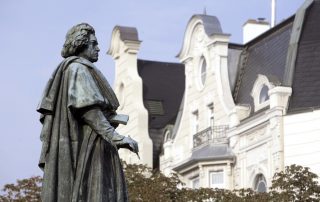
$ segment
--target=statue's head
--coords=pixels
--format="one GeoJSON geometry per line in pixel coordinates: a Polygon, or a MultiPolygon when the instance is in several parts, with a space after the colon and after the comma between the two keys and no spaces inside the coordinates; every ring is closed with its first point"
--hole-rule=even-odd
{"type": "Polygon", "coordinates": [[[92,62],[96,62],[98,59],[98,53],[100,50],[98,47],[98,43],[96,38],[95,35],[95,31],[92,26],[86,23],[82,23],[72,27],[67,33],[65,42],[63,46],[63,48],[61,52],[62,57],[66,58],[72,56],[80,56],[85,58],[92,62]]]}

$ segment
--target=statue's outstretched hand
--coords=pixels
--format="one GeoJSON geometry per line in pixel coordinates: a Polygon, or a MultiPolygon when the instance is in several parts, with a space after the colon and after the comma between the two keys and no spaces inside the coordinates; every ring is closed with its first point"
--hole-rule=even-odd
{"type": "Polygon", "coordinates": [[[137,141],[136,141],[129,136],[127,137],[125,137],[122,141],[122,142],[124,146],[124,147],[137,154],[140,159],[139,154],[139,149],[137,141]]]}

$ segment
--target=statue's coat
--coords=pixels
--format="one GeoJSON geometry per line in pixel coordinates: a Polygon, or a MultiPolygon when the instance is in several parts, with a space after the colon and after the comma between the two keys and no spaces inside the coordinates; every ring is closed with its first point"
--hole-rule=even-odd
{"type": "Polygon", "coordinates": [[[98,107],[107,114],[114,113],[119,105],[118,101],[108,82],[92,63],[85,59],[73,56],[62,61],[53,74],[46,87],[37,111],[41,113],[41,120],[43,127],[41,134],[41,139],[43,143],[39,165],[44,171],[44,175],[42,193],[42,199],[44,202],[97,201],[127,201],[127,195],[125,181],[117,149],[113,144],[105,140],[81,120],[81,113],[91,108],[98,107]]]}

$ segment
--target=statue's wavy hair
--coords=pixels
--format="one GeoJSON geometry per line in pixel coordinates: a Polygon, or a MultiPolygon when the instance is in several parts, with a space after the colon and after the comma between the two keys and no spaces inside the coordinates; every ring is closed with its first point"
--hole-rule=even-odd
{"type": "Polygon", "coordinates": [[[95,31],[93,27],[86,23],[81,23],[74,26],[67,32],[65,42],[63,46],[63,48],[61,52],[62,57],[66,58],[70,56],[75,56],[77,55],[88,45],[89,39],[90,34],[95,34],[95,31]]]}

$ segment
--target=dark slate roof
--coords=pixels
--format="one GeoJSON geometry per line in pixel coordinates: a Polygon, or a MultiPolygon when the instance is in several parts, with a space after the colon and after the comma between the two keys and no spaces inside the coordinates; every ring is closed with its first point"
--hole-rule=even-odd
{"type": "Polygon", "coordinates": [[[234,92],[235,104],[250,104],[253,113],[254,108],[253,99],[250,95],[254,84],[259,74],[267,76],[269,80],[275,80],[279,81],[278,84],[282,83],[286,62],[287,54],[292,27],[294,18],[292,17],[285,21],[275,27],[271,29],[252,41],[245,45],[244,51],[241,54],[241,59],[239,63],[239,71],[234,92]]]}
{"type": "MultiPolygon", "coordinates": [[[[192,20],[197,19],[201,20],[205,31],[206,35],[210,36],[216,34],[222,34],[223,32],[219,21],[217,17],[213,16],[200,14],[196,14],[191,17],[188,23],[189,25],[191,21],[192,20]]],[[[176,57],[179,57],[183,48],[183,46],[179,52],[176,57]]],[[[186,36],[186,33],[185,34],[186,36]]]]}
{"type": "Polygon", "coordinates": [[[121,40],[125,41],[126,40],[135,41],[139,41],[137,29],[134,27],[118,26],[115,27],[118,28],[120,32],[120,36],[121,40]]]}
{"type": "Polygon", "coordinates": [[[179,171],[196,163],[205,161],[224,160],[234,160],[235,156],[230,147],[226,144],[216,144],[212,143],[202,147],[194,150],[190,158],[174,167],[173,170],[178,171],[179,171]]]}
{"type": "Polygon", "coordinates": [[[240,55],[243,50],[243,45],[242,45],[230,43],[228,45],[228,72],[230,88],[233,93],[234,90],[236,81],[238,73],[239,63],[239,61],[240,55]]]}
{"type": "Polygon", "coordinates": [[[320,28],[319,24],[320,20],[320,1],[316,0],[307,11],[305,17],[303,27],[300,38],[298,47],[292,86],[293,92],[290,100],[288,112],[299,111],[310,108],[320,108],[320,28]]]}
{"type": "Polygon", "coordinates": [[[154,129],[160,129],[164,127],[169,124],[174,124],[178,113],[180,104],[182,99],[185,87],[185,80],[184,65],[179,63],[173,63],[142,60],[138,59],[138,72],[143,82],[143,99],[145,107],[148,109],[149,115],[149,128],[154,129]]]}
{"type": "Polygon", "coordinates": [[[201,20],[203,23],[204,29],[207,35],[210,36],[214,34],[220,34],[222,33],[222,29],[219,21],[217,17],[208,15],[204,15],[198,14],[192,16],[191,19],[196,18],[201,19],[201,20]]]}
{"type": "Polygon", "coordinates": [[[259,74],[266,75],[272,84],[292,87],[292,94],[289,101],[288,113],[301,112],[305,110],[309,110],[315,108],[320,108],[320,28],[319,24],[320,20],[320,0],[308,0],[302,5],[295,15],[286,20],[245,45],[240,57],[238,76],[234,92],[235,104],[251,104],[252,114],[254,109],[253,99],[250,94],[253,88],[254,82],[259,74]]]}

